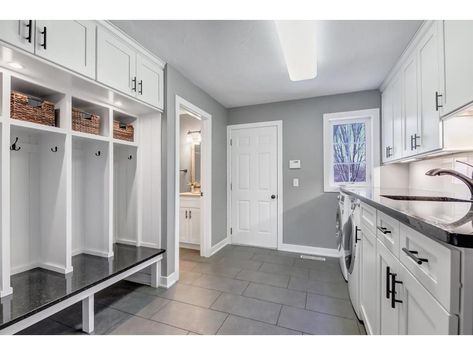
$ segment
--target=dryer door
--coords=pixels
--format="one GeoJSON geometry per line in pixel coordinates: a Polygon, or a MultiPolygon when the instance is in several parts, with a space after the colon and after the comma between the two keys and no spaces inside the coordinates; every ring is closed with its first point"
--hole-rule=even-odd
{"type": "Polygon", "coordinates": [[[348,246],[349,250],[349,259],[348,256],[345,259],[348,272],[350,274],[352,273],[355,265],[356,251],[357,246],[356,239],[356,232],[357,234],[356,228],[355,215],[351,214],[348,222],[346,223],[350,225],[350,234],[348,246]]]}
{"type": "Polygon", "coordinates": [[[353,248],[354,226],[352,220],[353,216],[351,214],[348,219],[343,228],[342,244],[344,252],[343,254],[346,268],[349,272],[352,267],[354,258],[353,248]]]}

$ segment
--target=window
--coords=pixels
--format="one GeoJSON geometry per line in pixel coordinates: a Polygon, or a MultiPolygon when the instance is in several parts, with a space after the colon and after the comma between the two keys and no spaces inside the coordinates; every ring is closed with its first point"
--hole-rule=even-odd
{"type": "Polygon", "coordinates": [[[358,111],[354,112],[349,112],[329,114],[324,115],[324,169],[325,191],[338,191],[338,187],[346,185],[357,187],[365,187],[371,184],[372,167],[371,132],[372,116],[365,111],[358,111]]]}

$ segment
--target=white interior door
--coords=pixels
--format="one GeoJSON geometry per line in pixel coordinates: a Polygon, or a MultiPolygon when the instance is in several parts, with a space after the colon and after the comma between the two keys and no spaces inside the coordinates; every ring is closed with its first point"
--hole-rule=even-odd
{"type": "Polygon", "coordinates": [[[277,201],[278,193],[278,126],[273,126],[242,128],[232,128],[230,133],[231,139],[231,227],[232,243],[271,248],[277,248],[278,232],[278,205],[277,201]]]}

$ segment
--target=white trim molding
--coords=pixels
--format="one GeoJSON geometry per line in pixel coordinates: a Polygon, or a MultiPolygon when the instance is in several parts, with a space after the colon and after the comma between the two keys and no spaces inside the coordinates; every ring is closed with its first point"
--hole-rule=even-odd
{"type": "Polygon", "coordinates": [[[339,253],[337,249],[323,248],[308,246],[292,244],[282,244],[278,246],[278,250],[282,251],[298,253],[317,256],[332,257],[339,257],[339,253]]]}
{"type": "Polygon", "coordinates": [[[175,272],[168,276],[160,276],[159,281],[159,287],[168,288],[172,287],[178,280],[178,272],[175,272]]]}
{"type": "Polygon", "coordinates": [[[210,255],[214,255],[226,246],[230,244],[230,239],[231,238],[227,237],[226,238],[219,242],[215,245],[211,247],[211,251],[210,255]]]}
{"type": "Polygon", "coordinates": [[[244,124],[228,125],[227,128],[227,236],[229,243],[227,244],[232,244],[231,227],[232,220],[231,205],[231,147],[230,142],[232,129],[239,129],[254,128],[275,126],[277,129],[277,165],[278,169],[277,176],[277,197],[277,243],[278,249],[283,243],[283,159],[283,120],[278,120],[276,121],[267,121],[244,124]]]}

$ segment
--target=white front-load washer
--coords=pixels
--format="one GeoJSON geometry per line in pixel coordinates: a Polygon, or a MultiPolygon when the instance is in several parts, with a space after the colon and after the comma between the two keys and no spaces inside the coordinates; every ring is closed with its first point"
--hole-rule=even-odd
{"type": "Polygon", "coordinates": [[[351,227],[347,225],[347,224],[350,213],[351,202],[350,201],[350,197],[342,192],[338,196],[338,204],[336,220],[336,229],[337,245],[338,249],[340,266],[342,274],[346,281],[348,276],[348,271],[345,260],[348,253],[350,249],[348,243],[346,234],[350,231],[346,229],[351,227]]]}
{"type": "MultiPolygon", "coordinates": [[[[360,207],[359,209],[360,203],[358,199],[352,199],[351,202],[350,213],[347,225],[350,225],[350,235],[349,239],[350,251],[345,258],[345,262],[347,270],[349,295],[351,301],[356,314],[359,319],[361,319],[360,304],[360,268],[361,250],[360,207]]],[[[348,226],[347,231],[348,233],[348,226]]]]}

